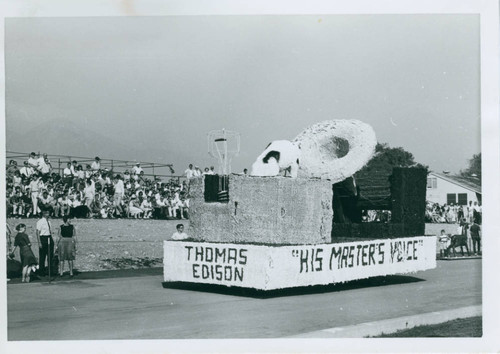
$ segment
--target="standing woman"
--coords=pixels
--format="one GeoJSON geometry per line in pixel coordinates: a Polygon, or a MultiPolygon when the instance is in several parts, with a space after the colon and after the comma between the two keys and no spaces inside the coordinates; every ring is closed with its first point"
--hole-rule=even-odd
{"type": "Polygon", "coordinates": [[[75,260],[76,252],[76,230],[74,226],[69,223],[69,218],[66,214],[63,218],[64,225],[63,223],[60,227],[58,244],[60,265],[59,274],[61,277],[64,272],[64,261],[68,262],[70,273],[70,277],[73,277],[73,261],[75,260]]]}
{"type": "Polygon", "coordinates": [[[18,246],[20,250],[20,257],[23,268],[22,273],[22,282],[30,282],[30,276],[32,270],[36,269],[38,262],[32,251],[29,236],[25,233],[26,229],[26,225],[21,223],[16,226],[18,233],[15,238],[14,247],[11,252],[11,259],[14,255],[14,251],[18,246]]]}

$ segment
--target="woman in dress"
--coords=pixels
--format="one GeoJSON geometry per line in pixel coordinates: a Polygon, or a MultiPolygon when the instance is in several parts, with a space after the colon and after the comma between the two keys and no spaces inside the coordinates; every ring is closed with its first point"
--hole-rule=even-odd
{"type": "Polygon", "coordinates": [[[66,214],[63,218],[64,225],[63,223],[60,227],[59,234],[58,246],[59,254],[59,275],[62,276],[64,272],[64,262],[67,260],[70,272],[70,277],[73,277],[73,263],[75,259],[76,253],[76,230],[74,226],[69,222],[69,218],[66,214]]]}
{"type": "Polygon", "coordinates": [[[30,282],[30,276],[32,271],[36,270],[38,262],[32,251],[29,236],[25,233],[26,229],[26,225],[21,223],[16,226],[18,233],[15,238],[14,247],[10,255],[13,259],[15,250],[18,246],[19,248],[20,257],[23,268],[22,273],[22,282],[30,282]]]}

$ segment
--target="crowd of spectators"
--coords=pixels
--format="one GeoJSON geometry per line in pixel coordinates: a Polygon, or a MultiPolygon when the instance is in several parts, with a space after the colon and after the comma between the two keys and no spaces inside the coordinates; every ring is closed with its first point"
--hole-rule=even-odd
{"type": "Polygon", "coordinates": [[[6,170],[7,190],[6,189],[7,217],[37,217],[46,209],[52,217],[62,217],[66,215],[71,217],[118,218],[132,217],[136,218],[187,219],[189,215],[189,179],[196,177],[187,175],[188,179],[181,182],[179,178],[172,178],[168,181],[162,181],[159,177],[151,178],[146,177],[140,163],[136,163],[134,167],[121,173],[116,173],[112,170],[101,167],[101,160],[97,156],[91,164],[82,164],[75,160],[67,162],[66,167],[59,173],[55,172],[46,153],[41,156],[33,152],[20,168],[15,160],[10,160],[6,170]]]}
{"type": "MultiPolygon", "coordinates": [[[[52,217],[62,217],[66,215],[73,217],[119,218],[127,217],[169,219],[187,219],[189,215],[189,180],[205,175],[216,173],[214,167],[206,167],[202,170],[191,163],[184,172],[185,180],[181,181],[175,177],[163,182],[159,177],[147,178],[139,162],[121,174],[107,168],[101,168],[101,159],[97,156],[91,164],[82,164],[75,160],[67,162],[66,167],[59,173],[55,172],[46,154],[40,155],[33,152],[19,167],[16,160],[10,160],[6,168],[7,192],[6,196],[8,217],[36,217],[48,209],[52,217]]],[[[436,203],[427,202],[425,216],[426,222],[441,223],[458,223],[464,219],[470,223],[475,222],[481,225],[482,215],[481,204],[470,201],[468,205],[440,205],[436,203]]],[[[391,218],[390,211],[365,210],[363,214],[363,222],[388,222],[391,218]]]]}
{"type": "Polygon", "coordinates": [[[482,208],[477,201],[474,202],[470,201],[468,205],[459,205],[449,204],[440,205],[437,203],[426,202],[426,212],[425,216],[426,222],[435,223],[459,223],[464,220],[469,223],[473,223],[482,224],[482,208]]]}

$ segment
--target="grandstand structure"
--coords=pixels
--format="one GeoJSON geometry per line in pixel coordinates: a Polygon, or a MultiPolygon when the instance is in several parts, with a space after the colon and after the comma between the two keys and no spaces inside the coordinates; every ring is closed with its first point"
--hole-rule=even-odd
{"type": "MultiPolygon", "coordinates": [[[[100,157],[101,169],[107,169],[115,173],[122,173],[126,170],[130,171],[135,164],[139,162],[140,163],[146,177],[162,180],[166,178],[181,180],[186,177],[182,175],[175,175],[175,171],[172,164],[168,164],[155,162],[151,162],[132,160],[123,160],[104,158],[100,157]]],[[[47,153],[47,156],[51,163],[53,172],[55,172],[62,176],[63,171],[66,166],[66,163],[75,160],[84,167],[94,161],[95,157],[88,157],[69,155],[65,155],[51,154],[47,153]]],[[[24,152],[6,151],[7,166],[10,160],[16,161],[19,167],[22,167],[24,161],[25,161],[29,158],[30,152],[24,152]]],[[[38,151],[41,156],[43,154],[38,151]]]]}

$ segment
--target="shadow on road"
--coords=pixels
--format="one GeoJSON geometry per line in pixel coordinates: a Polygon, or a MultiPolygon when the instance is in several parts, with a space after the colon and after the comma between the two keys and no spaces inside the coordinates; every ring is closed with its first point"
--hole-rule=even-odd
{"type": "Polygon", "coordinates": [[[235,287],[228,287],[220,285],[179,282],[162,282],[164,288],[216,293],[226,295],[249,297],[265,299],[268,298],[290,296],[304,295],[344,291],[356,289],[401,284],[419,282],[424,280],[419,278],[401,275],[392,275],[388,276],[382,276],[336,284],[320,285],[272,290],[266,291],[247,288],[235,287]]]}

